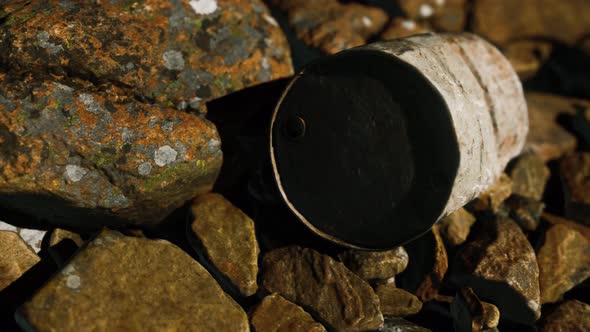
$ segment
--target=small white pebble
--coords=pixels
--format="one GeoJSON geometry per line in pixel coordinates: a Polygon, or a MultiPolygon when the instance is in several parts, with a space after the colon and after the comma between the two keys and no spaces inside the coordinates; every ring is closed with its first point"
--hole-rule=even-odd
{"type": "Polygon", "coordinates": [[[71,274],[75,272],[75,268],[73,264],[67,264],[62,270],[62,274],[66,275],[71,274]]]}
{"type": "Polygon", "coordinates": [[[41,249],[41,245],[44,235],[45,237],[46,231],[37,230],[33,229],[20,229],[20,231],[18,232],[20,236],[34,251],[38,253],[41,249]]]}
{"type": "Polygon", "coordinates": [[[154,158],[156,164],[161,167],[165,166],[175,161],[178,153],[173,148],[168,145],[166,145],[159,148],[159,149],[155,151],[154,158]]]}
{"type": "Polygon", "coordinates": [[[422,4],[419,9],[419,13],[421,17],[427,18],[432,16],[434,12],[434,10],[431,5],[427,4],[422,4]]]}
{"type": "Polygon", "coordinates": [[[69,275],[66,280],[66,286],[72,289],[77,289],[79,288],[81,284],[81,280],[79,276],[75,275],[69,275]]]}
{"type": "Polygon", "coordinates": [[[265,56],[262,61],[262,68],[267,69],[271,68],[270,67],[270,64],[267,58],[265,56]]]}
{"type": "Polygon", "coordinates": [[[373,24],[372,20],[368,17],[367,16],[363,16],[362,18],[362,22],[365,27],[367,27],[367,28],[372,26],[373,24]]]}
{"type": "Polygon", "coordinates": [[[402,27],[407,30],[415,30],[416,26],[416,23],[414,21],[408,20],[403,20],[401,24],[402,27]]]}
{"type": "Polygon", "coordinates": [[[167,69],[172,70],[179,70],[179,71],[183,69],[185,64],[183,56],[181,52],[179,51],[174,50],[165,51],[162,57],[164,61],[164,65],[167,69]]]}
{"type": "Polygon", "coordinates": [[[80,181],[88,172],[85,168],[75,165],[66,165],[64,175],[69,181],[76,182],[80,181]]]}
{"type": "Polygon", "coordinates": [[[2,221],[0,221],[0,231],[8,231],[17,232],[17,228],[14,226],[9,224],[2,221]]]}
{"type": "Polygon", "coordinates": [[[218,8],[217,1],[215,0],[192,0],[188,3],[191,7],[197,14],[206,15],[214,13],[217,9],[218,8]]]}
{"type": "Polygon", "coordinates": [[[267,22],[276,27],[278,27],[279,26],[277,21],[273,17],[266,14],[264,14],[263,17],[267,22]]]}
{"type": "Polygon", "coordinates": [[[149,175],[152,169],[152,166],[150,162],[142,162],[138,167],[138,173],[143,176],[149,175]]]}

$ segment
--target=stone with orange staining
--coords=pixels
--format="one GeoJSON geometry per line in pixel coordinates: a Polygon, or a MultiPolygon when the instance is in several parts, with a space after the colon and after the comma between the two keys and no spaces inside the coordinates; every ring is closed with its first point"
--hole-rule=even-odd
{"type": "Polygon", "coordinates": [[[257,290],[258,256],[260,250],[256,238],[254,221],[220,194],[211,193],[199,196],[193,201],[192,208],[193,220],[191,226],[192,232],[198,239],[208,257],[218,270],[230,279],[243,295],[248,296],[254,294],[257,290]]]}
{"type": "Polygon", "coordinates": [[[387,14],[381,9],[356,3],[343,4],[336,0],[315,1],[299,0],[274,0],[270,1],[288,14],[289,24],[293,27],[298,38],[303,40],[306,44],[320,49],[329,54],[336,53],[342,50],[366,44],[368,39],[380,31],[387,22],[387,14]]]}
{"type": "Polygon", "coordinates": [[[30,71],[85,78],[97,84],[115,85],[145,100],[168,106],[197,109],[202,103],[240,89],[267,81],[292,75],[289,46],[282,32],[261,0],[196,1],[180,0],[101,1],[82,5],[73,1],[35,0],[17,10],[6,9],[12,12],[0,28],[0,59],[15,71],[30,71]]]}
{"type": "Polygon", "coordinates": [[[0,163],[0,205],[42,218],[49,223],[80,228],[97,228],[107,224],[156,224],[174,209],[196,195],[210,190],[221,166],[222,156],[220,139],[214,125],[195,115],[177,111],[173,109],[139,102],[115,85],[98,88],[87,81],[71,78],[66,82],[59,83],[49,78],[41,80],[28,76],[19,81],[0,72],[0,139],[2,143],[0,163]]]}

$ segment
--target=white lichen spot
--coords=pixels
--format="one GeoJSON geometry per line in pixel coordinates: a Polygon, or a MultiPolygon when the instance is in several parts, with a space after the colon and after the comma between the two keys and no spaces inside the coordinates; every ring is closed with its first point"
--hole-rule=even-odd
{"type": "Polygon", "coordinates": [[[37,230],[33,229],[20,229],[19,234],[22,239],[37,253],[41,250],[41,247],[42,241],[46,233],[46,231],[37,230]]]}
{"type": "Polygon", "coordinates": [[[363,16],[362,19],[362,24],[366,27],[368,28],[372,26],[373,24],[372,20],[368,17],[367,16],[363,16]]]}
{"type": "Polygon", "coordinates": [[[426,18],[430,17],[434,14],[434,10],[431,5],[427,4],[422,4],[419,8],[419,14],[421,17],[426,18]]]}
{"type": "Polygon", "coordinates": [[[97,239],[92,242],[96,245],[102,245],[103,243],[104,242],[100,239],[97,239]]]}
{"type": "Polygon", "coordinates": [[[141,163],[138,167],[138,173],[143,176],[145,176],[149,175],[152,169],[152,167],[151,163],[146,161],[146,162],[141,163]]]}
{"type": "Polygon", "coordinates": [[[537,311],[539,308],[539,303],[537,301],[531,300],[527,302],[528,307],[532,309],[533,311],[537,311]]]}
{"type": "Polygon", "coordinates": [[[94,102],[94,98],[91,94],[85,93],[81,93],[83,94],[80,94],[78,99],[84,104],[88,106],[89,105],[90,105],[94,102]]]}
{"type": "Polygon", "coordinates": [[[262,60],[262,68],[264,69],[268,69],[266,70],[270,69],[270,64],[268,58],[264,57],[262,60]]]}
{"type": "Polygon", "coordinates": [[[276,27],[278,27],[279,26],[277,21],[272,16],[265,14],[264,13],[263,17],[267,22],[276,27]]]}
{"type": "Polygon", "coordinates": [[[95,102],[93,95],[87,93],[83,93],[79,95],[78,100],[88,107],[87,108],[86,110],[94,114],[98,115],[102,113],[106,112],[100,105],[96,100],[95,102]]]}
{"type": "Polygon", "coordinates": [[[410,20],[403,20],[401,24],[401,25],[404,29],[412,31],[413,30],[416,28],[416,23],[414,21],[410,20]]]}
{"type": "Polygon", "coordinates": [[[75,267],[74,265],[70,263],[63,268],[61,272],[62,274],[67,275],[71,274],[75,272],[75,267]]]}
{"type": "Polygon", "coordinates": [[[64,177],[68,180],[72,182],[77,182],[81,180],[88,172],[85,168],[75,165],[67,165],[65,168],[64,177]]]}
{"type": "Polygon", "coordinates": [[[215,139],[210,139],[207,143],[207,148],[210,153],[213,153],[219,150],[221,145],[221,143],[219,140],[215,139]]]}
{"type": "Polygon", "coordinates": [[[435,4],[438,6],[443,6],[445,4],[445,0],[435,0],[435,4]]]}
{"type": "Polygon", "coordinates": [[[75,290],[79,288],[81,285],[81,280],[79,276],[75,275],[69,275],[66,280],[66,285],[67,287],[75,290]]]}
{"type": "Polygon", "coordinates": [[[178,153],[173,148],[168,145],[166,145],[159,148],[159,149],[155,151],[154,158],[156,164],[161,167],[165,166],[175,161],[178,153]]]}
{"type": "Polygon", "coordinates": [[[213,13],[217,10],[218,6],[217,1],[215,0],[192,0],[188,3],[194,11],[198,14],[203,15],[208,15],[213,13]]]}
{"type": "Polygon", "coordinates": [[[50,35],[47,31],[43,31],[37,34],[37,41],[39,46],[48,50],[50,54],[56,54],[64,50],[62,46],[49,42],[50,35]]]}
{"type": "Polygon", "coordinates": [[[0,221],[0,231],[8,231],[17,232],[17,228],[14,226],[9,224],[2,221],[0,221]]]}
{"type": "Polygon", "coordinates": [[[181,52],[179,51],[173,50],[169,50],[164,53],[162,57],[164,61],[164,65],[167,69],[172,70],[177,70],[179,71],[183,69],[185,64],[183,56],[181,52]]]}
{"type": "Polygon", "coordinates": [[[189,105],[192,109],[196,109],[200,106],[202,102],[202,98],[198,97],[194,97],[189,100],[189,105]]]}

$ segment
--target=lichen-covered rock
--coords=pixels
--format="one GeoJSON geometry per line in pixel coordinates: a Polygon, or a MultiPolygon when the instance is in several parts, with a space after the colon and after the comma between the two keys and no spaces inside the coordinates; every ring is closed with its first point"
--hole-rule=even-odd
{"type": "Polygon", "coordinates": [[[526,231],[535,231],[540,223],[540,218],[546,205],[542,202],[532,198],[518,195],[513,195],[504,202],[504,209],[508,216],[518,223],[521,228],[526,231]]]}
{"type": "Polygon", "coordinates": [[[492,304],[482,302],[471,288],[461,288],[451,303],[451,313],[453,317],[453,324],[456,332],[488,331],[497,327],[500,317],[500,313],[497,307],[492,304]]]}
{"type": "Polygon", "coordinates": [[[559,125],[556,119],[562,114],[575,115],[577,109],[576,106],[584,103],[582,100],[546,94],[529,92],[526,95],[529,117],[529,133],[525,147],[526,150],[530,150],[536,153],[545,161],[559,158],[567,153],[575,150],[577,144],[574,136],[559,125]]]}
{"type": "Polygon", "coordinates": [[[562,304],[550,314],[546,317],[543,329],[544,332],[577,332],[590,331],[590,305],[576,300],[571,300],[562,304]]]}
{"type": "Polygon", "coordinates": [[[349,250],[339,255],[340,260],[353,272],[364,280],[383,279],[388,279],[402,272],[407,267],[409,258],[407,253],[403,247],[398,247],[394,249],[385,251],[372,251],[349,250]]]}
{"type": "Polygon", "coordinates": [[[40,261],[40,259],[37,255],[24,241],[17,233],[10,231],[0,230],[0,291],[5,288],[18,278],[29,269],[40,261]]]}
{"type": "Polygon", "coordinates": [[[57,225],[74,225],[78,228],[96,228],[106,224],[153,224],[159,222],[171,211],[196,195],[210,190],[222,164],[221,142],[214,125],[195,115],[160,106],[139,102],[114,85],[99,89],[86,81],[71,78],[67,84],[51,80],[36,80],[28,75],[22,82],[0,72],[0,135],[4,142],[0,154],[0,205],[39,217],[57,225]]]}
{"type": "Polygon", "coordinates": [[[19,322],[36,331],[95,331],[98,327],[105,331],[137,331],[141,330],[168,331],[249,331],[247,315],[221,288],[205,269],[179,248],[166,241],[123,236],[119,233],[104,229],[58,273],[21,307],[19,322]]]}
{"type": "Polygon", "coordinates": [[[534,153],[526,153],[517,158],[508,174],[512,180],[512,192],[519,195],[529,197],[537,200],[541,200],[550,174],[549,170],[546,166],[544,160],[534,153]]]}
{"type": "Polygon", "coordinates": [[[481,194],[474,200],[470,203],[470,207],[477,211],[488,211],[497,212],[500,206],[512,193],[512,180],[504,173],[502,173],[498,180],[490,187],[486,191],[481,194]]]}
{"type": "Polygon", "coordinates": [[[383,284],[376,287],[375,291],[380,301],[380,305],[383,315],[398,316],[402,317],[418,313],[422,307],[422,302],[414,295],[400,288],[396,288],[394,284],[383,284]]]}
{"type": "Polygon", "coordinates": [[[279,293],[287,299],[315,311],[320,317],[334,328],[340,331],[362,331],[372,329],[379,329],[383,324],[383,317],[380,310],[378,297],[367,283],[350,271],[341,263],[327,256],[310,249],[293,246],[277,249],[271,251],[264,255],[262,263],[262,285],[265,290],[279,293]]]}
{"type": "Polygon", "coordinates": [[[421,23],[410,19],[400,18],[402,17],[397,17],[392,19],[388,26],[380,33],[379,39],[384,40],[388,40],[406,37],[417,34],[426,33],[431,31],[428,27],[421,23]]]}
{"type": "Polygon", "coordinates": [[[504,47],[503,52],[506,57],[510,62],[520,78],[523,80],[531,79],[538,71],[551,54],[552,48],[552,44],[546,41],[532,40],[519,40],[509,43],[504,47]]]}
{"type": "Polygon", "coordinates": [[[563,224],[557,224],[550,227],[546,232],[544,242],[537,252],[537,259],[539,267],[539,279],[541,299],[541,303],[557,302],[563,294],[585,280],[590,276],[590,240],[586,238],[579,232],[563,224]]]}
{"type": "Polygon", "coordinates": [[[584,152],[570,154],[562,160],[560,164],[560,173],[563,187],[565,203],[565,213],[566,217],[582,222],[586,224],[590,225],[590,153],[584,152]]]}
{"type": "Polygon", "coordinates": [[[253,326],[257,332],[326,332],[325,328],[319,323],[315,321],[311,315],[305,311],[299,306],[287,300],[278,294],[274,293],[264,298],[260,304],[251,312],[250,319],[253,326]]]}
{"type": "Polygon", "coordinates": [[[463,208],[462,208],[442,219],[439,223],[441,234],[447,242],[453,246],[456,246],[464,243],[468,236],[472,225],[475,223],[476,219],[473,215],[463,208]]]}
{"type": "Polygon", "coordinates": [[[193,201],[192,208],[193,220],[190,228],[200,241],[208,257],[218,270],[228,277],[244,296],[249,296],[255,293],[257,289],[258,257],[259,249],[256,237],[254,223],[247,215],[228,201],[220,194],[211,193],[199,196],[193,201]]]}
{"type": "Polygon", "coordinates": [[[354,3],[343,4],[336,0],[311,1],[303,0],[271,0],[270,2],[287,12],[289,23],[293,28],[298,38],[303,40],[306,44],[320,49],[329,54],[336,53],[343,50],[365,44],[371,36],[381,31],[387,21],[387,14],[381,9],[354,3]]]}
{"type": "Polygon", "coordinates": [[[590,32],[590,2],[583,0],[565,0],[557,2],[550,0],[476,0],[473,4],[473,31],[486,37],[496,43],[502,45],[512,40],[530,38],[554,40],[573,45],[582,37],[590,32]]]}
{"type": "Polygon", "coordinates": [[[8,231],[15,232],[35,253],[39,253],[42,247],[43,238],[47,235],[45,230],[32,229],[17,227],[7,223],[0,221],[0,231],[8,231]]]}
{"type": "Polygon", "coordinates": [[[284,35],[261,0],[241,0],[190,0],[93,1],[83,4],[72,1],[34,0],[19,10],[12,12],[0,27],[0,60],[14,70],[73,77],[82,77],[98,84],[113,84],[126,89],[128,94],[166,106],[197,108],[202,103],[248,86],[291,75],[290,51],[284,35]]]}
{"type": "Polygon", "coordinates": [[[457,254],[451,279],[455,284],[461,287],[471,287],[482,298],[498,306],[503,316],[516,322],[529,323],[534,322],[540,315],[539,271],[534,251],[527,239],[517,224],[507,217],[497,216],[490,220],[483,220],[475,224],[472,234],[461,251],[457,254]]]}
{"type": "Polygon", "coordinates": [[[49,246],[52,246],[56,245],[63,240],[68,239],[72,241],[78,246],[82,246],[83,242],[84,242],[80,236],[79,234],[66,230],[59,228],[55,228],[50,232],[49,239],[49,246]]]}

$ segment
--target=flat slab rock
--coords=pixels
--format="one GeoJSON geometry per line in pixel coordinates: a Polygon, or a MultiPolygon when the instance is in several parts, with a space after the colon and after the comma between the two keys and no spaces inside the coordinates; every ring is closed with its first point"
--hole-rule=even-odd
{"type": "Polygon", "coordinates": [[[29,269],[40,261],[40,259],[34,251],[24,241],[17,233],[10,231],[0,230],[0,291],[8,286],[29,269]]]}
{"type": "Polygon", "coordinates": [[[139,102],[114,85],[100,91],[84,80],[72,79],[66,85],[51,79],[39,80],[29,77],[19,81],[4,73],[0,73],[0,135],[4,142],[0,154],[0,205],[46,220],[49,224],[68,225],[78,228],[96,229],[106,224],[155,224],[187,200],[211,189],[222,163],[221,141],[214,125],[195,115],[160,106],[139,102]]]}
{"type": "Polygon", "coordinates": [[[579,331],[590,331],[590,305],[576,300],[571,300],[562,304],[545,319],[546,321],[543,327],[543,331],[548,332],[579,331]]]}
{"type": "Polygon", "coordinates": [[[578,231],[563,224],[557,224],[550,227],[546,232],[544,242],[537,252],[537,258],[540,273],[539,278],[541,299],[541,303],[557,302],[562,296],[566,292],[590,277],[590,240],[585,237],[578,231]]]}
{"type": "Polygon", "coordinates": [[[388,279],[402,272],[407,267],[409,259],[408,255],[403,247],[398,247],[394,249],[385,251],[372,251],[349,250],[339,255],[339,259],[353,272],[364,280],[383,279],[388,279]]]}
{"type": "Polygon", "coordinates": [[[540,310],[539,271],[534,251],[530,244],[518,225],[508,217],[497,216],[489,220],[483,220],[475,224],[472,234],[460,252],[456,255],[451,281],[455,284],[462,287],[470,287],[483,299],[496,305],[504,317],[510,320],[527,324],[532,323],[540,317],[540,310]]]}
{"type": "Polygon", "coordinates": [[[186,0],[95,1],[83,5],[73,1],[35,0],[26,5],[8,6],[5,10],[12,13],[0,28],[0,59],[12,69],[87,78],[99,83],[112,83],[124,87],[129,95],[139,96],[165,106],[180,108],[198,108],[202,103],[240,89],[267,81],[289,76],[292,72],[289,46],[281,30],[261,0],[192,1],[186,0]]]}
{"type": "Polygon", "coordinates": [[[32,299],[24,304],[19,313],[19,323],[24,328],[29,328],[39,332],[48,331],[94,331],[98,325],[104,331],[136,331],[140,330],[169,331],[249,331],[247,315],[221,288],[205,269],[178,247],[166,241],[124,236],[116,232],[104,230],[79,251],[68,264],[35,294],[32,299]]]}
{"type": "Polygon", "coordinates": [[[305,307],[314,310],[318,316],[339,331],[361,331],[380,328],[383,324],[383,317],[380,310],[379,299],[369,284],[350,271],[341,263],[326,255],[321,254],[311,249],[293,246],[273,250],[264,255],[262,262],[262,287],[269,292],[277,292],[287,299],[305,307]]]}
{"type": "Polygon", "coordinates": [[[590,153],[584,152],[567,155],[560,163],[560,173],[563,187],[565,203],[565,216],[590,226],[590,153]]]}
{"type": "Polygon", "coordinates": [[[299,306],[287,300],[278,294],[274,293],[264,298],[260,304],[250,314],[251,323],[257,332],[325,332],[326,330],[323,325],[314,320],[313,317],[299,306]]]}
{"type": "Polygon", "coordinates": [[[257,283],[259,247],[256,237],[254,223],[246,214],[225,199],[222,195],[213,193],[200,196],[193,200],[192,207],[193,220],[190,228],[200,241],[207,256],[219,271],[228,277],[233,284],[237,286],[240,292],[245,296],[249,296],[255,293],[258,287],[257,283]]]}

